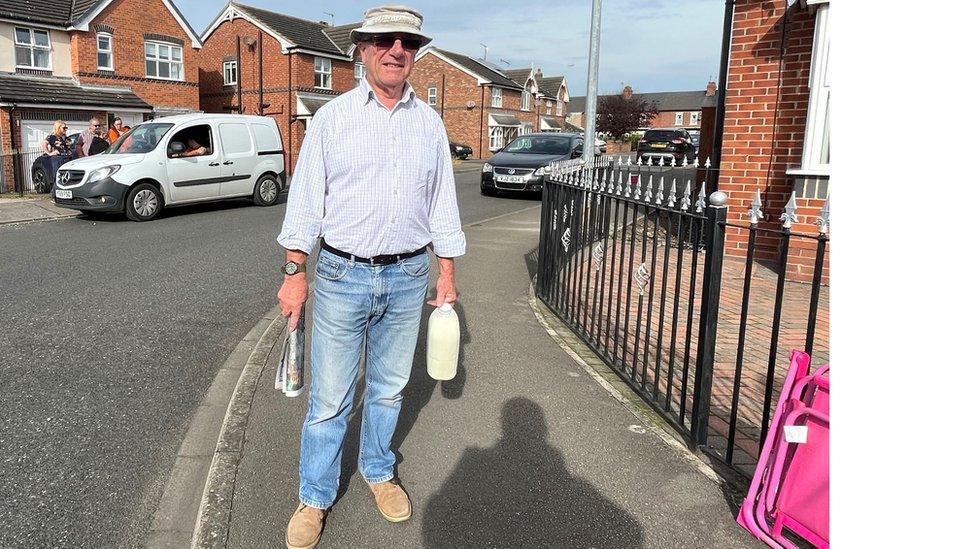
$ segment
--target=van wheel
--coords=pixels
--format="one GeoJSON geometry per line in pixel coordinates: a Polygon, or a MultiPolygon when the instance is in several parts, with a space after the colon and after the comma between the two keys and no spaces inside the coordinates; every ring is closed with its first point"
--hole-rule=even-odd
{"type": "Polygon", "coordinates": [[[126,215],[130,220],[139,222],[152,220],[158,217],[163,205],[163,197],[157,188],[148,183],[143,183],[134,187],[128,195],[126,199],[126,215]]]}
{"type": "Polygon", "coordinates": [[[280,188],[276,177],[271,175],[264,175],[256,182],[253,198],[255,204],[261,206],[269,206],[273,205],[277,202],[280,192],[280,188]]]}

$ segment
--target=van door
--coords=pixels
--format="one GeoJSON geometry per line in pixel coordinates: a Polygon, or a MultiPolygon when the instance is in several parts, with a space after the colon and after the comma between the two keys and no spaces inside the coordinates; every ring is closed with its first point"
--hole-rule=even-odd
{"type": "Polygon", "coordinates": [[[208,124],[199,124],[180,129],[169,138],[166,144],[166,170],[170,185],[171,201],[176,202],[211,199],[219,196],[221,173],[220,156],[214,146],[212,127],[208,124]],[[176,143],[181,144],[183,150],[178,152],[176,143]]]}
{"type": "Polygon", "coordinates": [[[246,123],[242,122],[221,122],[218,127],[223,155],[222,168],[222,181],[220,191],[221,197],[240,196],[248,196],[252,194],[256,178],[255,169],[257,161],[257,154],[254,145],[254,140],[246,123]]]}

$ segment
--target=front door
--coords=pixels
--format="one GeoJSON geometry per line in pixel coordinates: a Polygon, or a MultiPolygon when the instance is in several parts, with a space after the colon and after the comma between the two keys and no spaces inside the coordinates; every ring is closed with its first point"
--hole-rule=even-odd
{"type": "Polygon", "coordinates": [[[212,139],[212,127],[208,124],[200,124],[181,129],[174,133],[167,143],[167,172],[170,184],[171,195],[174,202],[200,200],[219,197],[221,176],[221,159],[212,139]]]}
{"type": "Polygon", "coordinates": [[[222,181],[220,189],[220,195],[225,197],[234,196],[247,196],[253,193],[256,173],[254,174],[257,161],[257,153],[254,147],[254,143],[247,124],[240,122],[223,122],[218,125],[222,154],[222,181]]]}

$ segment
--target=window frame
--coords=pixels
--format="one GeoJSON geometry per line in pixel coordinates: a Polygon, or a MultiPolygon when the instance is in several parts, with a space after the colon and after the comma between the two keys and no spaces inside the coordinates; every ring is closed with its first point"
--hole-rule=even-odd
{"type": "Polygon", "coordinates": [[[503,104],[502,97],[502,92],[501,88],[497,87],[492,87],[491,107],[496,108],[501,108],[503,104]]]}
{"type": "Polygon", "coordinates": [[[683,123],[684,113],[682,112],[676,112],[675,115],[675,123],[674,121],[675,126],[683,125],[684,121],[683,123]]]}
{"type": "Polygon", "coordinates": [[[488,126],[489,146],[489,150],[497,150],[504,147],[503,138],[504,140],[504,132],[502,126],[488,126]]]}
{"type": "Polygon", "coordinates": [[[314,86],[317,89],[332,90],[332,60],[326,57],[316,56],[314,62],[314,75],[315,79],[314,86]],[[327,70],[320,70],[320,61],[327,66],[327,70]],[[320,76],[324,77],[325,80],[324,85],[319,85],[320,76]]]}
{"type": "Polygon", "coordinates": [[[829,3],[824,3],[818,8],[815,19],[814,38],[811,53],[811,65],[808,83],[809,89],[809,98],[800,169],[826,173],[829,171],[829,112],[830,84],[828,78],[828,67],[830,42],[829,25],[829,3]]]}
{"type": "Polygon", "coordinates": [[[15,68],[42,70],[51,71],[53,66],[53,49],[51,43],[51,34],[48,30],[22,26],[23,27],[14,26],[14,60],[15,68]],[[30,53],[30,65],[23,65],[17,62],[17,48],[26,48],[30,53]],[[47,52],[47,67],[41,66],[35,64],[35,50],[42,50],[47,52]],[[44,33],[47,37],[47,46],[37,45],[35,35],[37,33],[44,33]],[[30,33],[30,43],[19,42],[18,31],[26,31],[30,33]]]}
{"type": "Polygon", "coordinates": [[[551,100],[547,100],[546,103],[546,114],[551,116],[552,112],[552,108],[553,104],[551,100]]]}
{"type": "Polygon", "coordinates": [[[521,110],[526,112],[531,110],[531,93],[527,90],[523,90],[521,97],[521,110]]]}
{"type": "Polygon", "coordinates": [[[437,107],[437,87],[434,85],[429,85],[427,89],[427,104],[432,107],[437,107]]]}
{"type": "Polygon", "coordinates": [[[700,111],[698,111],[690,113],[690,124],[693,125],[700,125],[701,121],[701,115],[700,111]]]}
{"type": "Polygon", "coordinates": [[[98,32],[96,35],[96,65],[98,70],[113,71],[114,73],[114,38],[111,33],[103,32],[98,32]],[[107,66],[102,66],[100,59],[100,54],[107,53],[109,62],[107,66]],[[104,51],[101,47],[101,38],[108,38],[108,49],[104,51]]]}
{"type": "Polygon", "coordinates": [[[181,82],[185,80],[184,60],[185,62],[183,46],[167,42],[151,40],[145,40],[143,49],[146,78],[167,81],[174,81],[181,82]],[[169,65],[168,70],[170,76],[167,77],[159,76],[159,66],[164,63],[169,65]],[[148,69],[148,64],[151,62],[155,63],[156,75],[150,75],[148,69]],[[164,59],[160,55],[161,47],[167,48],[169,52],[169,57],[164,59]],[[179,78],[173,78],[173,68],[175,64],[179,69],[179,78]],[[155,49],[154,57],[149,57],[148,46],[153,45],[155,49]],[[174,60],[173,52],[179,50],[179,60],[174,60]]]}
{"type": "Polygon", "coordinates": [[[235,59],[230,61],[224,61],[222,66],[223,68],[223,76],[224,86],[234,86],[238,84],[239,77],[237,67],[237,62],[235,59]],[[229,67],[233,72],[233,81],[228,81],[227,76],[228,71],[229,67]]]}
{"type": "Polygon", "coordinates": [[[558,116],[562,116],[563,114],[563,101],[561,100],[557,100],[556,105],[557,109],[556,110],[556,115],[558,116]]]}
{"type": "Polygon", "coordinates": [[[363,78],[365,78],[365,67],[364,63],[360,61],[354,63],[354,80],[357,86],[360,84],[363,78]]]}

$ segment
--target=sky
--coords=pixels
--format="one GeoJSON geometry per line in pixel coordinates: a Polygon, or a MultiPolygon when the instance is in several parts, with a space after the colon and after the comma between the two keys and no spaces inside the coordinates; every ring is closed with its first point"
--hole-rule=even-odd
{"type": "MultiPolygon", "coordinates": [[[[724,0],[607,0],[602,2],[602,15],[598,88],[600,94],[619,93],[624,85],[630,85],[636,93],[670,91],[704,90],[709,79],[717,79],[721,47],[724,0]]],[[[507,0],[478,1],[448,0],[387,0],[387,3],[405,3],[424,14],[423,30],[434,39],[433,46],[483,59],[487,47],[487,60],[503,68],[540,68],[546,76],[565,75],[571,96],[585,95],[588,66],[591,0],[564,0],[558,9],[548,3],[507,0]]],[[[366,9],[384,3],[379,1],[245,0],[241,3],[311,20],[333,21],[338,25],[360,21],[366,9]]],[[[199,35],[226,4],[223,0],[174,0],[199,35]]]]}

